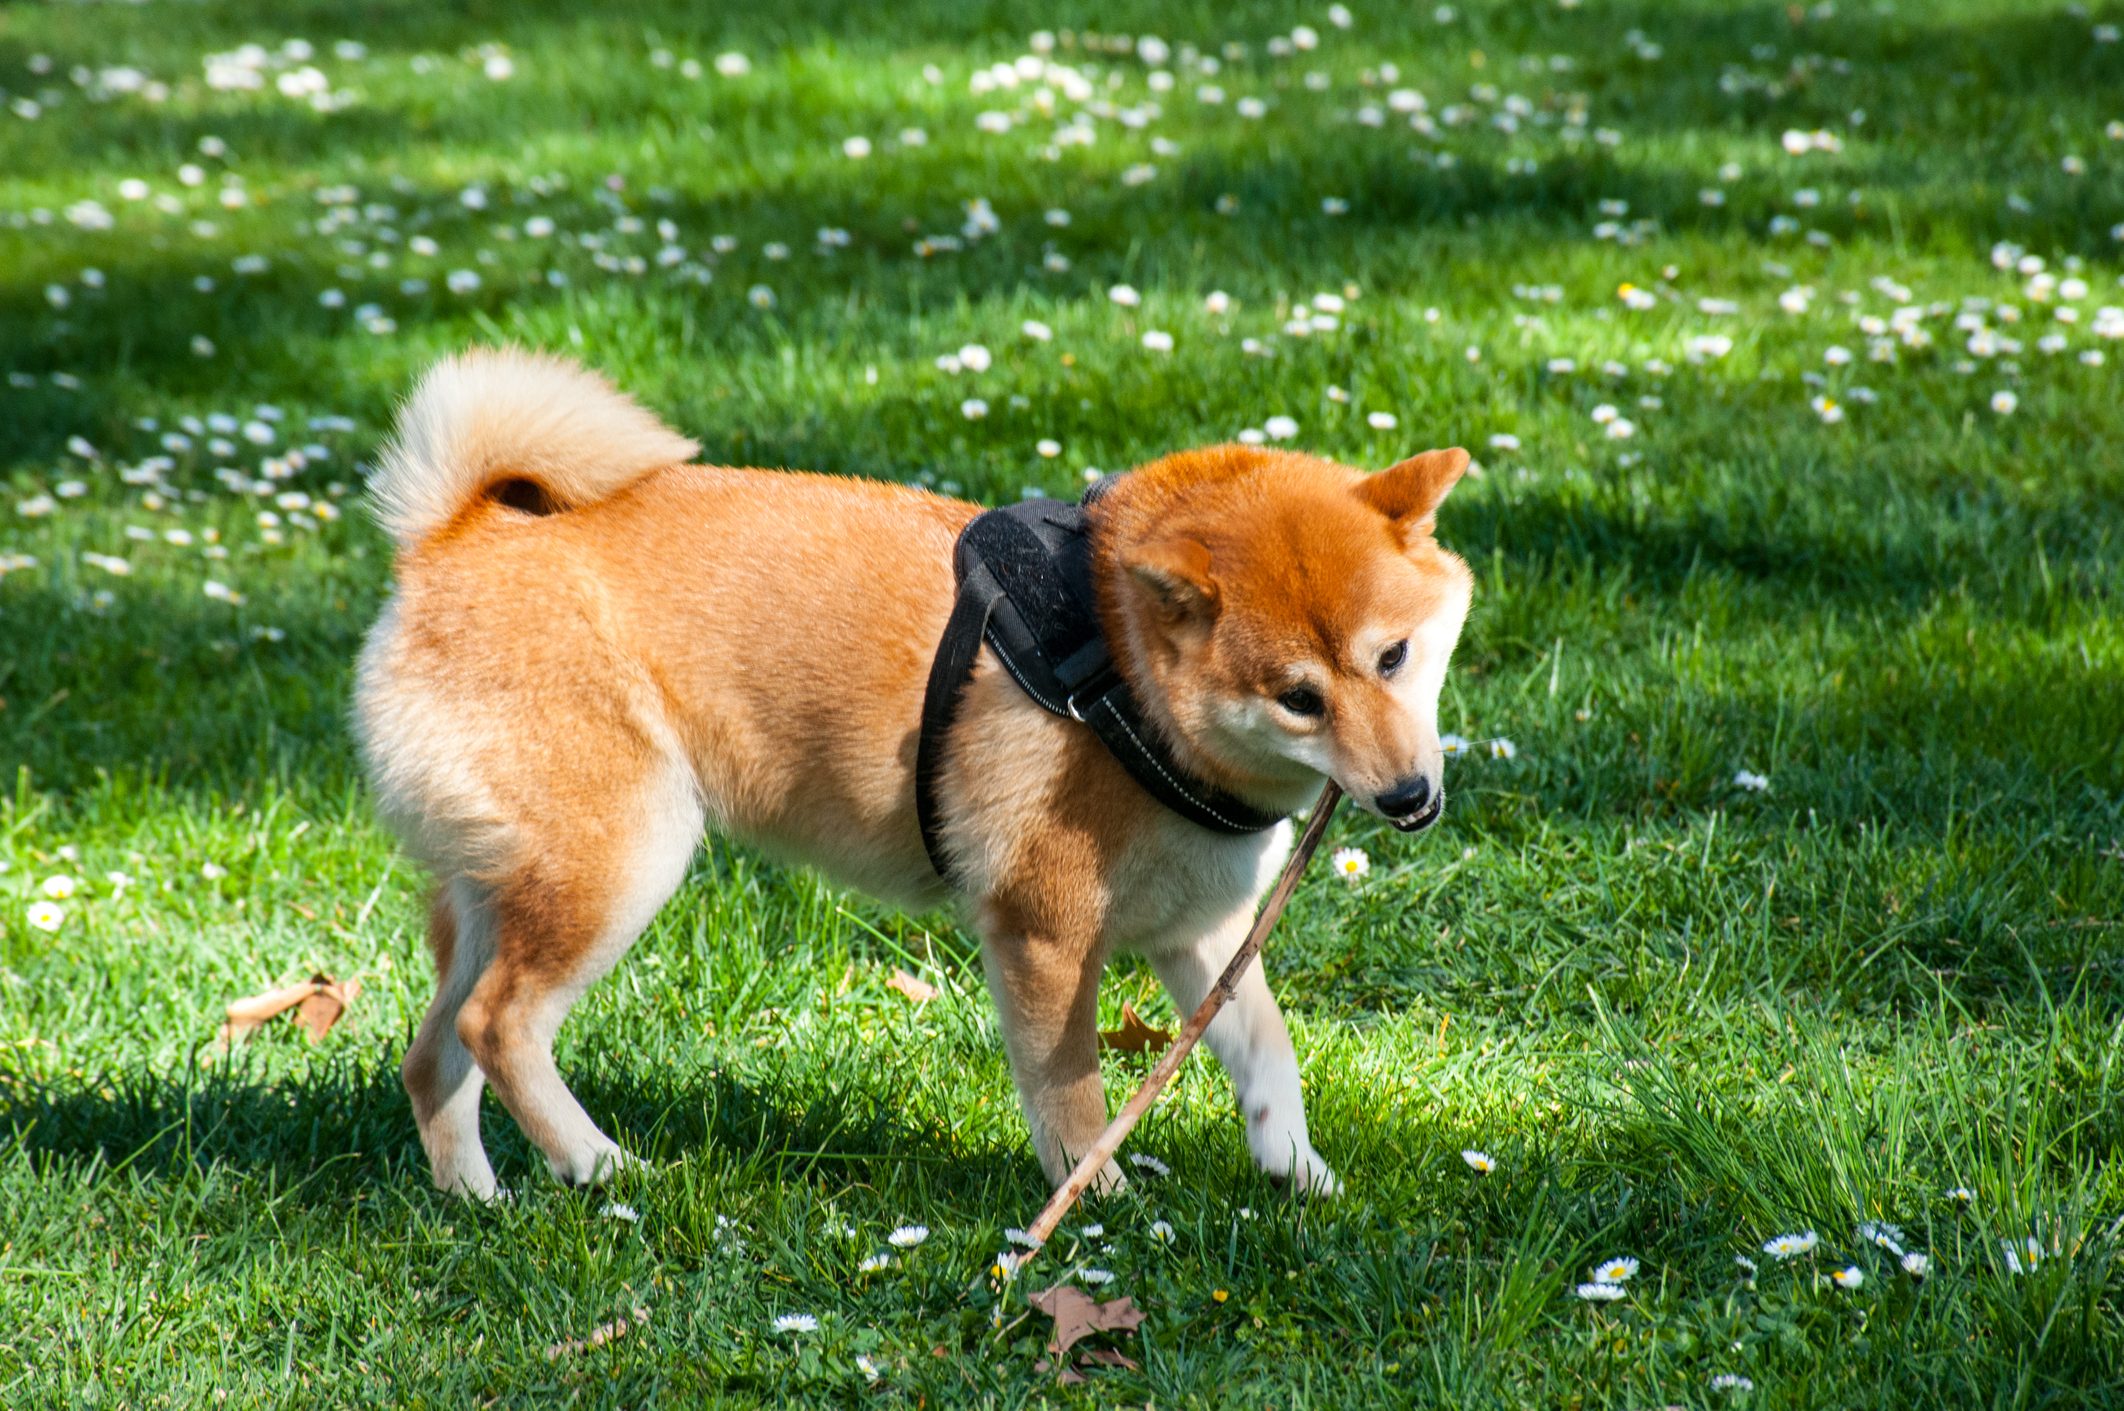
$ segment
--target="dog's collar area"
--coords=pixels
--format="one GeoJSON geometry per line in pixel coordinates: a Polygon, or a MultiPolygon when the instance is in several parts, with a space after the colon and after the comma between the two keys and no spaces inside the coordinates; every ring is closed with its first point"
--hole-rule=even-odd
{"type": "Polygon", "coordinates": [[[1024,693],[1047,711],[1087,726],[1137,783],[1166,807],[1202,827],[1231,836],[1264,831],[1283,819],[1196,777],[1178,763],[1159,730],[1144,716],[1126,680],[1116,671],[1099,625],[1092,582],[1087,505],[1110,486],[1111,479],[1098,482],[1080,505],[1043,498],[984,512],[964,527],[954,548],[957,599],[932,664],[924,701],[916,769],[916,803],[925,850],[938,874],[948,879],[936,787],[946,740],[975,660],[985,642],[1024,693]]]}

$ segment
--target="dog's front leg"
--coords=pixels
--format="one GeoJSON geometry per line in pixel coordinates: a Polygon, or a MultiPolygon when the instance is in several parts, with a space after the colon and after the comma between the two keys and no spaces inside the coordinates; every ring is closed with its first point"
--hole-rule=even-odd
{"type": "MultiPolygon", "coordinates": [[[[1052,940],[1018,927],[990,922],[982,925],[984,965],[1037,1157],[1051,1184],[1059,1186],[1104,1129],[1108,1116],[1098,1064],[1096,996],[1104,956],[1097,940],[1052,940]]],[[[1110,1160],[1091,1189],[1104,1194],[1127,1184],[1117,1165],[1110,1160]]]]}
{"type": "MultiPolygon", "coordinates": [[[[1250,1149],[1259,1167],[1273,1176],[1289,1179],[1302,1191],[1332,1196],[1340,1183],[1310,1141],[1296,1057],[1283,1016],[1266,983],[1258,956],[1245,970],[1235,992],[1205,1032],[1205,1040],[1229,1073],[1246,1126],[1250,1149]]],[[[1251,918],[1243,912],[1193,944],[1152,953],[1150,960],[1183,1019],[1197,1008],[1242,942],[1251,918]]]]}

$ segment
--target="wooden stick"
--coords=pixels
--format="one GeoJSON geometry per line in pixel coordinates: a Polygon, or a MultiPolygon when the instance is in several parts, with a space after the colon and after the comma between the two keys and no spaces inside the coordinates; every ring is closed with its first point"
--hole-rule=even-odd
{"type": "Polygon", "coordinates": [[[1318,798],[1305,829],[1271,893],[1244,940],[1211,989],[1137,1091],[1079,1161],[1065,1182],[1058,1188],[1026,1232],[1038,1244],[1023,1257],[1027,1259],[1050,1238],[1060,1222],[1095,1179],[1148,1109],[1152,1106],[1226,1002],[1231,998],[1248,966],[1254,962],[1266,936],[1279,917],[1343,796],[1338,786],[1330,780],[1318,798]]]}

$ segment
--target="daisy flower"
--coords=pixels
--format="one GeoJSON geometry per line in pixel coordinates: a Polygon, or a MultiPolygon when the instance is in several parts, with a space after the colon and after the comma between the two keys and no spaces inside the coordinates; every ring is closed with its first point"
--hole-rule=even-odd
{"type": "Polygon", "coordinates": [[[983,418],[988,414],[989,408],[988,404],[985,400],[978,398],[969,398],[961,403],[960,408],[962,416],[969,420],[977,420],[983,418]]]}
{"type": "Polygon", "coordinates": [[[859,1354],[854,1360],[857,1368],[869,1382],[874,1382],[880,1380],[882,1371],[874,1360],[866,1355],[859,1354]]]}
{"type": "Polygon", "coordinates": [[[1596,1281],[1578,1284],[1575,1291],[1578,1297],[1587,1301],[1614,1301],[1626,1297],[1626,1290],[1616,1283],[1603,1281],[1596,1281]]]}
{"type": "Polygon", "coordinates": [[[1101,1286],[1112,1283],[1115,1277],[1111,1271],[1099,1268],[1086,1266],[1078,1271],[1078,1278],[1081,1283],[1093,1286],[1101,1286]]]}
{"type": "Polygon", "coordinates": [[[1162,1243],[1170,1244],[1174,1238],[1174,1230],[1171,1224],[1163,1220],[1153,1222],[1150,1228],[1152,1237],[1162,1243]]]}
{"type": "Polygon", "coordinates": [[[1158,330],[1151,330],[1143,333],[1141,339],[1142,346],[1147,350],[1157,352],[1172,352],[1175,341],[1170,333],[1158,330]]]}
{"type": "Polygon", "coordinates": [[[1742,1374],[1722,1373],[1711,1378],[1710,1386],[1714,1389],[1738,1392],[1748,1392],[1754,1389],[1753,1381],[1742,1374]]]}
{"type": "Polygon", "coordinates": [[[631,1205],[615,1202],[603,1206],[600,1213],[604,1218],[621,1220],[632,1223],[640,1220],[639,1211],[631,1205]]]}
{"type": "Polygon", "coordinates": [[[1944,1194],[1947,1199],[1964,1208],[1972,1206],[1976,1198],[1976,1193],[1963,1185],[1948,1189],[1944,1194]]]}
{"type": "Polygon", "coordinates": [[[1353,883],[1363,878],[1370,871],[1370,860],[1362,848],[1346,847],[1335,851],[1330,862],[1335,873],[1353,883]]]}
{"type": "Polygon", "coordinates": [[[894,1261],[891,1255],[882,1253],[877,1253],[866,1257],[858,1264],[858,1273],[872,1273],[881,1271],[892,1266],[894,1261]]]}
{"type": "Polygon", "coordinates": [[[1811,1253],[1818,1245],[1818,1236],[1813,1230],[1803,1232],[1777,1235],[1762,1246],[1763,1252],[1781,1260],[1811,1253]]]}
{"type": "Polygon", "coordinates": [[[1130,285],[1118,284],[1111,287],[1108,294],[1110,301],[1122,307],[1137,307],[1141,301],[1140,293],[1130,285]]]}
{"type": "Polygon", "coordinates": [[[1900,1227],[1882,1222],[1867,1221],[1859,1224],[1856,1231],[1859,1239],[1877,1246],[1896,1256],[1901,1256],[1903,1252],[1902,1246],[1903,1232],[1900,1227]]]}
{"type": "Polygon", "coordinates": [[[1903,1255],[1900,1262],[1902,1268],[1913,1280],[1922,1281],[1929,1272],[1929,1256],[1920,1252],[1911,1252],[1903,1255]]]}
{"type": "Polygon", "coordinates": [[[1639,1260],[1631,1257],[1620,1257],[1608,1261],[1596,1267],[1593,1272],[1594,1280],[1601,1283],[1616,1284],[1628,1280],[1639,1271],[1639,1260]]]}
{"type": "Polygon", "coordinates": [[[1764,775],[1743,769],[1736,772],[1732,781],[1735,787],[1752,792],[1765,792],[1769,786],[1769,779],[1764,775]]]}
{"type": "Polygon", "coordinates": [[[819,1326],[817,1318],[813,1315],[798,1313],[789,1313],[777,1316],[772,1322],[772,1330],[778,1333],[795,1334],[806,1334],[816,1332],[819,1326]]]}
{"type": "Polygon", "coordinates": [[[73,877],[63,874],[58,874],[44,879],[39,889],[43,896],[51,900],[60,901],[70,899],[77,891],[77,882],[73,877]]]}
{"type": "Polygon", "coordinates": [[[2018,396],[2010,390],[2001,390],[1994,393],[1990,399],[1990,407],[1993,412],[2002,416],[2012,414],[2018,406],[2018,396]]]}
{"type": "Polygon", "coordinates": [[[1517,753],[1516,745],[1509,738],[1499,737],[1488,741],[1489,750],[1493,758],[1503,760],[1509,760],[1515,758],[1517,753]]]}
{"type": "Polygon", "coordinates": [[[888,1243],[899,1249],[909,1249],[919,1246],[929,1237],[930,1232],[927,1226],[911,1224],[896,1228],[888,1236],[888,1243]]]}
{"type": "Polygon", "coordinates": [[[1831,1273],[1830,1278],[1838,1287],[1849,1290],[1860,1288],[1864,1281],[1864,1274],[1857,1266],[1851,1265],[1831,1273]]]}
{"type": "Polygon", "coordinates": [[[1171,1174],[1170,1167],[1160,1159],[1146,1153],[1131,1153],[1130,1161],[1134,1165],[1153,1174],[1163,1177],[1171,1174]]]}
{"type": "Polygon", "coordinates": [[[65,910],[53,902],[43,901],[31,904],[25,916],[29,924],[36,929],[50,933],[58,932],[65,919],[65,910]]]}
{"type": "Polygon", "coordinates": [[[1496,1164],[1490,1155],[1480,1150],[1466,1149],[1461,1152],[1462,1158],[1469,1168],[1479,1174],[1491,1174],[1496,1168],[1496,1164]]]}

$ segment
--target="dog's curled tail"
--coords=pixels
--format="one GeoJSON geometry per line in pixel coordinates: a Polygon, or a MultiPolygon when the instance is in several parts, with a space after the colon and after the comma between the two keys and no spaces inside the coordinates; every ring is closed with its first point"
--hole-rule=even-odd
{"type": "Polygon", "coordinates": [[[402,408],[369,489],[376,516],[398,546],[405,549],[442,529],[476,501],[493,498],[540,514],[580,507],[605,498],[653,470],[692,460],[698,444],[674,432],[599,375],[565,359],[511,349],[476,349],[440,362],[428,372],[402,408]]]}

